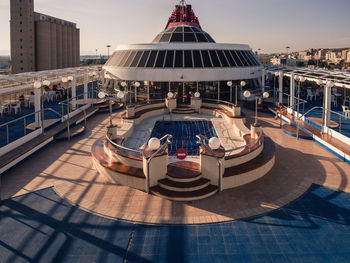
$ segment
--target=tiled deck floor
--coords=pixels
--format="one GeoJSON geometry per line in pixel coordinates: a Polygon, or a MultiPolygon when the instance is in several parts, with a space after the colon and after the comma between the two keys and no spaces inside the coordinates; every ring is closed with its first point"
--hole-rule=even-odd
{"type": "Polygon", "coordinates": [[[100,217],[83,211],[59,198],[51,188],[46,189],[4,201],[0,208],[0,262],[114,262],[270,262],[307,262],[328,263],[349,262],[350,248],[350,194],[335,191],[315,185],[304,196],[283,208],[271,212],[263,216],[217,224],[201,225],[156,226],[123,222],[100,217]]]}
{"type": "Polygon", "coordinates": [[[9,198],[52,186],[59,195],[71,203],[77,205],[86,210],[109,217],[139,222],[171,224],[179,224],[186,223],[191,224],[221,222],[258,215],[280,207],[296,199],[308,189],[312,182],[346,192],[350,192],[350,171],[349,166],[312,141],[297,140],[281,132],[278,127],[279,122],[273,119],[272,114],[265,114],[260,119],[265,133],[276,142],[276,163],[273,169],[264,177],[250,184],[234,189],[224,191],[209,198],[199,201],[182,203],[162,199],[128,187],[106,184],[104,178],[97,173],[92,164],[90,150],[94,141],[105,134],[105,127],[108,122],[107,115],[97,115],[91,118],[88,123],[87,132],[81,137],[73,139],[69,142],[54,142],[25,162],[7,173],[2,179],[2,198],[9,198]]]}

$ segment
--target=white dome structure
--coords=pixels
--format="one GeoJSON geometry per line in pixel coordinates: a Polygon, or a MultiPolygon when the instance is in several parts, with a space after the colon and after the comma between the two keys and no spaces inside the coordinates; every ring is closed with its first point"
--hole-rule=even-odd
{"type": "MultiPolygon", "coordinates": [[[[119,45],[103,68],[107,78],[115,80],[116,86],[120,82],[149,81],[151,88],[150,92],[153,98],[165,98],[167,93],[171,91],[177,93],[181,96],[190,92],[200,92],[203,98],[219,98],[228,100],[228,94],[231,87],[227,87],[227,81],[234,81],[234,86],[238,86],[241,80],[246,80],[248,88],[259,86],[263,73],[262,66],[248,45],[242,44],[226,44],[216,43],[208,33],[202,30],[197,17],[193,13],[191,5],[187,5],[182,1],[175,8],[164,31],[157,35],[153,42],[148,44],[141,44],[119,45]]],[[[136,93],[135,100],[142,97],[142,93],[146,92],[142,85],[138,88],[132,87],[135,91],[130,90],[129,94],[136,93]]]]}

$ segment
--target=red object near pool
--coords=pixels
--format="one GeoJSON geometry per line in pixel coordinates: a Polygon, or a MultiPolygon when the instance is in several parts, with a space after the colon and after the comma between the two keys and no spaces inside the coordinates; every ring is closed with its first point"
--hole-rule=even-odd
{"type": "Polygon", "coordinates": [[[178,159],[182,160],[186,158],[187,156],[187,151],[183,148],[181,148],[177,150],[176,155],[178,159]]]}

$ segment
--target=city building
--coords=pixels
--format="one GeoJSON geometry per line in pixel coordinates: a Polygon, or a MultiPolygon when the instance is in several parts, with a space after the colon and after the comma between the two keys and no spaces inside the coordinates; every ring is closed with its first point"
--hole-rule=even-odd
{"type": "Polygon", "coordinates": [[[80,63],[80,32],[75,23],[70,22],[40,13],[34,12],[34,0],[18,1],[10,1],[11,17],[10,23],[11,35],[11,65],[12,73],[16,73],[38,71],[71,67],[77,67],[80,63]]]}

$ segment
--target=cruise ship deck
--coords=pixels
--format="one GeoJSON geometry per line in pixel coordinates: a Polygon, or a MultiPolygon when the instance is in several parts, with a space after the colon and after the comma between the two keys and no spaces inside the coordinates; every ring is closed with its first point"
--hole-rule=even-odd
{"type": "Polygon", "coordinates": [[[119,45],[104,65],[0,76],[1,117],[0,122],[0,262],[328,262],[348,262],[350,253],[350,140],[349,102],[350,76],[342,73],[262,65],[248,44],[218,44],[201,26],[190,5],[182,1],[176,6],[163,31],[156,36],[152,43],[119,45]]]}

